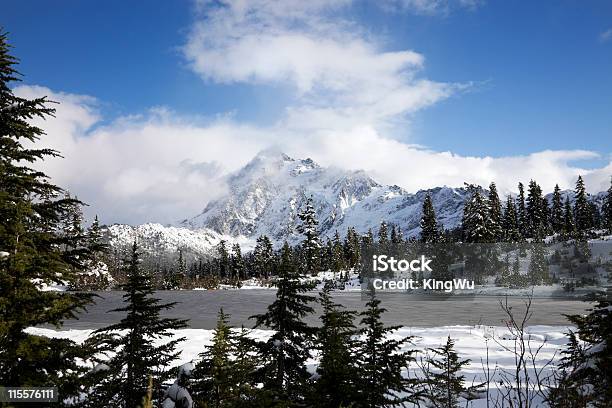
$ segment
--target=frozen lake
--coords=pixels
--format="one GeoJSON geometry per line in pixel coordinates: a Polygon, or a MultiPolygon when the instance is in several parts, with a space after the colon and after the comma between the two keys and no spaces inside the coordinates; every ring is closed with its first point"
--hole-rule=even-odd
{"type": "MultiPolygon", "coordinates": [[[[433,327],[457,325],[480,325],[503,326],[504,315],[499,306],[500,297],[482,297],[442,300],[427,298],[416,299],[401,293],[383,293],[380,298],[387,311],[384,315],[385,323],[414,327],[433,327]]],[[[275,290],[249,290],[177,291],[159,291],[155,294],[165,302],[180,302],[164,316],[189,319],[190,327],[196,329],[211,329],[215,326],[217,312],[221,306],[226,313],[231,314],[231,323],[236,326],[252,327],[254,322],[248,318],[254,314],[263,313],[268,305],[274,300],[275,290]]],[[[97,292],[100,297],[85,313],[81,313],[78,320],[67,321],[63,329],[95,329],[116,322],[122,317],[122,313],[108,313],[108,311],[121,306],[123,292],[117,291],[97,292]]],[[[584,313],[589,306],[586,302],[558,299],[534,298],[532,304],[533,315],[528,325],[568,325],[567,319],[562,315],[584,313]]],[[[337,302],[352,310],[362,311],[365,304],[360,291],[346,292],[338,291],[334,296],[337,302]]],[[[509,303],[518,312],[524,311],[524,299],[509,298],[509,303]]],[[[315,305],[317,313],[309,319],[312,324],[317,324],[319,308],[315,305]]]]}

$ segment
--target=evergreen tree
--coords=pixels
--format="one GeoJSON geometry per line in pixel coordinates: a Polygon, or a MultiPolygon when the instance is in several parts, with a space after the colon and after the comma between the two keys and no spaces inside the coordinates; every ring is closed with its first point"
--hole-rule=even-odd
{"type": "Polygon", "coordinates": [[[561,191],[558,184],[556,184],[553,193],[552,203],[551,218],[551,224],[553,232],[559,234],[563,232],[564,228],[564,223],[563,204],[561,195],[561,191]]]}
{"type": "Polygon", "coordinates": [[[21,76],[16,70],[17,59],[11,55],[6,34],[0,31],[0,384],[7,386],[57,386],[62,397],[69,398],[77,393],[77,377],[82,371],[75,358],[84,357],[82,348],[71,340],[45,337],[27,333],[25,328],[46,325],[61,327],[64,321],[72,318],[92,301],[92,295],[73,292],[40,291],[46,285],[74,285],[77,273],[86,269],[91,252],[84,234],[65,236],[61,233],[62,218],[80,204],[79,200],[62,198],[64,191],[50,182],[44,173],[32,168],[47,158],[60,157],[59,152],[49,148],[34,147],[45,134],[42,129],[31,124],[33,120],[46,119],[54,114],[46,97],[31,99],[16,97],[12,89],[21,76]]]}
{"type": "Polygon", "coordinates": [[[541,232],[537,232],[536,237],[532,243],[531,248],[531,257],[529,267],[529,277],[531,285],[540,285],[544,283],[550,283],[549,270],[548,263],[545,252],[544,243],[540,237],[541,232]]]}
{"type": "Polygon", "coordinates": [[[489,218],[489,209],[488,204],[482,196],[477,186],[469,186],[471,193],[471,197],[464,207],[464,211],[462,221],[463,234],[465,242],[472,243],[483,243],[492,242],[494,238],[493,232],[490,227],[489,218]]]}
{"type": "Polygon", "coordinates": [[[305,365],[306,360],[311,356],[309,352],[316,329],[307,325],[303,319],[308,315],[313,313],[314,309],[309,305],[315,298],[306,294],[313,286],[308,283],[303,282],[296,270],[289,245],[285,242],[281,252],[281,260],[278,279],[275,283],[277,287],[276,299],[267,309],[265,314],[253,316],[256,320],[255,328],[265,326],[275,332],[267,341],[259,344],[259,352],[263,362],[257,371],[258,379],[263,385],[264,397],[270,399],[283,406],[302,403],[308,392],[310,375],[305,365]]]}
{"type": "Polygon", "coordinates": [[[344,261],[344,252],[341,240],[338,231],[336,231],[333,240],[332,244],[331,263],[331,270],[334,272],[341,272],[345,268],[344,261]]]}
{"type": "Polygon", "coordinates": [[[301,222],[297,230],[305,237],[302,243],[302,247],[304,258],[304,263],[303,267],[306,274],[315,275],[318,271],[320,264],[320,246],[321,248],[318,229],[318,223],[313,203],[312,197],[309,197],[306,202],[305,208],[298,216],[301,222]]]}
{"type": "Polygon", "coordinates": [[[564,205],[564,225],[563,234],[566,240],[567,239],[575,236],[576,232],[576,228],[575,224],[572,210],[570,202],[567,196],[564,205]]]}
{"type": "Polygon", "coordinates": [[[348,268],[355,268],[359,263],[361,255],[361,249],[360,238],[354,227],[348,227],[346,238],[344,244],[344,253],[348,268]]]}
{"type": "Polygon", "coordinates": [[[232,406],[239,407],[253,397],[255,390],[255,384],[252,377],[256,367],[256,359],[248,353],[253,351],[252,342],[247,338],[245,329],[239,334],[234,332],[229,324],[229,316],[220,309],[212,341],[212,345],[199,355],[201,360],[197,363],[193,372],[191,392],[198,406],[205,407],[228,407],[232,406]]]}
{"type": "Polygon", "coordinates": [[[536,237],[537,233],[544,231],[543,227],[544,223],[544,216],[542,212],[543,204],[542,205],[543,200],[542,191],[539,185],[532,179],[529,184],[526,202],[527,230],[528,237],[536,237]]]}
{"type": "Polygon", "coordinates": [[[505,208],[503,220],[503,228],[504,238],[506,242],[512,243],[516,243],[521,241],[521,236],[519,227],[518,222],[518,217],[515,205],[512,197],[508,196],[505,208]]]}
{"type": "Polygon", "coordinates": [[[385,251],[389,246],[389,242],[388,227],[386,222],[382,221],[379,228],[378,235],[378,244],[381,251],[385,251]]]}
{"type": "Polygon", "coordinates": [[[331,294],[333,286],[331,282],[327,282],[320,293],[319,302],[323,308],[321,317],[322,325],[317,334],[317,346],[320,356],[317,371],[318,376],[310,406],[331,407],[349,407],[352,401],[357,398],[357,386],[361,374],[359,369],[355,364],[354,357],[356,342],[353,338],[356,331],[353,321],[356,312],[344,310],[342,305],[334,303],[331,294]]]}
{"type": "MultiPolygon", "coordinates": [[[[564,367],[566,375],[559,387],[562,391],[567,390],[561,403],[570,404],[564,406],[580,406],[584,403],[589,403],[582,406],[603,407],[608,407],[612,397],[612,302],[608,298],[600,297],[595,299],[596,303],[588,315],[575,315],[567,316],[571,323],[577,327],[577,334],[580,340],[584,342],[584,346],[573,345],[573,354],[564,360],[564,367]],[[571,398],[576,398],[576,405],[571,404],[575,401],[571,398]]],[[[574,340],[570,336],[570,344],[574,340]]]]}
{"type": "Polygon", "coordinates": [[[231,265],[232,273],[232,278],[235,279],[242,280],[246,279],[246,271],[241,251],[240,245],[236,242],[232,247],[231,265]]]}
{"type": "Polygon", "coordinates": [[[502,238],[502,211],[501,204],[495,183],[493,181],[489,187],[488,203],[489,207],[489,222],[494,241],[500,241],[502,238]]]}
{"type": "Polygon", "coordinates": [[[411,337],[396,339],[389,335],[401,326],[385,326],[381,319],[385,309],[379,306],[381,301],[377,299],[372,291],[364,312],[360,313],[361,321],[360,338],[357,345],[356,363],[360,371],[360,380],[358,384],[358,397],[353,406],[357,408],[366,408],[395,406],[402,405],[407,402],[416,402],[416,396],[412,394],[411,386],[415,383],[402,377],[402,370],[407,369],[410,363],[414,360],[412,351],[401,351],[402,347],[411,341],[411,337]]]}
{"type": "Polygon", "coordinates": [[[577,232],[582,235],[593,226],[592,219],[591,208],[588,201],[588,196],[586,192],[586,188],[583,180],[581,176],[579,176],[576,183],[574,209],[574,219],[577,232]]]}
{"type": "Polygon", "coordinates": [[[612,177],[611,179],[611,184],[607,192],[602,208],[602,221],[603,227],[607,229],[609,233],[612,233],[612,177]]]}
{"type": "Polygon", "coordinates": [[[426,388],[427,386],[426,398],[431,404],[431,406],[438,408],[452,408],[459,407],[459,398],[462,394],[466,394],[471,390],[465,386],[465,376],[460,373],[462,369],[468,365],[470,361],[469,359],[460,360],[458,353],[455,351],[454,342],[448,335],[447,341],[444,345],[438,348],[431,348],[427,349],[434,355],[428,355],[426,359],[426,388]]]}
{"type": "Polygon", "coordinates": [[[528,225],[527,215],[525,203],[525,196],[523,183],[519,182],[518,185],[518,189],[519,193],[517,197],[517,201],[516,205],[517,209],[517,214],[522,236],[525,237],[528,235],[527,227],[528,225]]]}
{"type": "Polygon", "coordinates": [[[216,248],[218,257],[217,259],[218,265],[219,276],[222,278],[227,278],[230,274],[230,269],[231,265],[229,252],[227,248],[227,244],[225,240],[221,240],[216,248]]]}
{"type": "Polygon", "coordinates": [[[424,243],[438,243],[440,239],[440,233],[432,200],[429,192],[425,197],[422,208],[422,215],[420,223],[421,230],[420,241],[424,243]]]}
{"type": "Polygon", "coordinates": [[[262,235],[256,239],[256,245],[253,252],[254,258],[254,268],[258,276],[263,278],[267,278],[271,276],[272,272],[272,268],[274,256],[273,246],[269,238],[265,235],[262,235]]]}
{"type": "Polygon", "coordinates": [[[104,357],[93,358],[100,365],[104,365],[104,369],[99,369],[92,374],[94,383],[93,389],[89,390],[89,398],[88,407],[112,407],[130,408],[138,406],[147,392],[149,375],[153,378],[154,389],[159,389],[162,383],[172,377],[173,373],[167,369],[171,362],[177,359],[180,352],[175,349],[185,338],[171,339],[159,345],[159,340],[168,338],[173,335],[172,331],[186,327],[186,320],[160,317],[161,312],[173,308],[177,303],[162,303],[152,296],[154,292],[150,274],[140,269],[140,254],[135,241],[130,256],[126,261],[127,282],[123,285],[125,306],[111,311],[128,313],[120,322],[94,332],[88,343],[94,349],[104,357]]]}
{"type": "Polygon", "coordinates": [[[374,235],[371,228],[369,228],[367,232],[362,238],[362,244],[364,252],[370,251],[372,248],[374,244],[374,235]]]}

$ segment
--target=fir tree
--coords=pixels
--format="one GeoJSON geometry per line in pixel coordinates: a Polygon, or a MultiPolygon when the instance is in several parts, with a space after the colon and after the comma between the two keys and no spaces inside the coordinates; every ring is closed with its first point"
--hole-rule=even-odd
{"type": "Polygon", "coordinates": [[[231,265],[232,275],[233,279],[243,280],[246,279],[246,271],[241,251],[240,244],[236,243],[232,246],[231,265]]]}
{"type": "Polygon", "coordinates": [[[563,204],[561,195],[561,191],[558,184],[556,184],[553,193],[552,201],[551,220],[551,225],[553,232],[559,234],[563,232],[564,228],[564,223],[563,204]]]}
{"type": "Polygon", "coordinates": [[[501,204],[495,183],[493,181],[489,187],[488,203],[489,207],[489,222],[491,231],[493,235],[493,239],[496,241],[500,241],[502,238],[502,211],[501,204]]]}
{"type": "Polygon", "coordinates": [[[315,275],[318,271],[320,263],[320,246],[321,248],[318,229],[318,223],[313,203],[312,197],[309,197],[306,202],[305,208],[298,216],[301,222],[297,230],[305,237],[302,243],[302,247],[304,258],[304,263],[303,267],[306,274],[315,275]]]}
{"type": "Polygon", "coordinates": [[[602,208],[602,221],[603,227],[607,229],[609,233],[612,233],[612,176],[611,178],[611,183],[606,195],[602,208]]]}
{"type": "Polygon", "coordinates": [[[529,184],[526,202],[527,228],[528,237],[535,237],[539,231],[543,231],[544,217],[542,211],[542,204],[543,200],[542,191],[539,185],[532,179],[529,184]]]}
{"type": "Polygon", "coordinates": [[[582,235],[593,226],[592,219],[591,208],[589,204],[585,186],[582,177],[579,176],[576,183],[574,209],[574,217],[576,229],[577,232],[582,235]]]}
{"type": "Polygon", "coordinates": [[[334,272],[338,272],[342,271],[345,267],[344,262],[344,252],[341,240],[338,231],[336,231],[332,242],[331,265],[331,270],[334,272]]]}
{"type": "Polygon", "coordinates": [[[379,228],[378,235],[378,245],[381,251],[385,251],[389,246],[389,242],[388,227],[386,222],[382,221],[379,228]]]}
{"type": "Polygon", "coordinates": [[[503,228],[504,238],[506,242],[512,243],[516,243],[521,241],[521,236],[519,227],[518,222],[518,217],[515,205],[512,197],[508,196],[505,208],[503,220],[503,228]]]}
{"type": "Polygon", "coordinates": [[[494,238],[493,232],[490,227],[489,218],[489,211],[488,204],[482,196],[479,190],[476,186],[469,186],[471,193],[471,197],[464,207],[464,211],[462,221],[462,227],[465,242],[472,243],[484,243],[491,242],[494,238]]]}
{"type": "Polygon", "coordinates": [[[238,407],[252,397],[255,391],[255,384],[252,377],[256,367],[256,359],[248,353],[253,351],[252,342],[247,338],[245,329],[239,334],[234,332],[229,324],[229,316],[220,309],[212,341],[212,345],[199,355],[201,360],[197,363],[193,372],[191,381],[192,385],[191,392],[198,405],[204,407],[225,407],[234,406],[238,407]]]}
{"type": "Polygon", "coordinates": [[[367,252],[371,250],[374,244],[374,235],[371,228],[369,228],[367,232],[362,238],[362,244],[364,252],[367,252]]]}
{"type": "Polygon", "coordinates": [[[564,223],[563,234],[566,240],[567,239],[575,236],[576,232],[576,228],[573,214],[570,202],[567,196],[564,205],[564,223]]]}
{"type": "Polygon", "coordinates": [[[171,339],[159,345],[159,340],[169,338],[173,331],[187,326],[185,320],[160,317],[161,312],[173,308],[176,303],[162,303],[152,296],[154,292],[150,274],[142,271],[139,265],[141,257],[135,241],[130,256],[126,261],[127,282],[122,287],[125,292],[123,298],[126,305],[110,312],[125,312],[126,316],[118,323],[96,331],[88,341],[89,345],[105,357],[93,360],[106,367],[93,373],[93,379],[96,385],[89,392],[89,407],[112,407],[130,408],[138,406],[147,392],[149,375],[153,378],[154,389],[159,389],[162,383],[172,377],[172,373],[167,368],[171,362],[177,359],[180,352],[175,349],[184,338],[171,339]]]}
{"type": "Polygon", "coordinates": [[[230,273],[230,257],[229,252],[227,248],[227,244],[225,240],[221,240],[216,248],[218,257],[217,259],[218,263],[219,271],[219,275],[221,278],[225,278],[229,277],[230,273]]]}
{"type": "Polygon", "coordinates": [[[267,341],[259,344],[259,352],[263,362],[257,373],[258,380],[262,382],[266,398],[272,399],[278,403],[297,404],[303,401],[308,392],[310,375],[304,363],[310,356],[309,350],[316,330],[304,322],[304,317],[313,313],[314,309],[308,304],[316,299],[306,294],[313,286],[300,280],[300,276],[296,270],[289,245],[285,242],[281,252],[281,262],[279,268],[279,275],[276,283],[277,289],[275,301],[269,306],[265,314],[253,316],[256,320],[255,328],[265,326],[275,332],[267,341]]]}
{"type": "Polygon", "coordinates": [[[541,238],[539,238],[541,232],[537,232],[536,237],[532,243],[531,248],[531,257],[529,267],[529,277],[531,285],[539,285],[550,282],[548,263],[543,242],[541,238]]]}
{"type": "Polygon", "coordinates": [[[435,243],[439,242],[440,238],[440,233],[436,218],[435,210],[434,209],[430,194],[428,193],[425,197],[422,208],[422,216],[420,221],[421,233],[420,237],[420,241],[424,243],[435,243]]]}
{"type": "Polygon", "coordinates": [[[265,235],[262,235],[256,239],[256,245],[253,252],[254,260],[254,268],[258,276],[263,278],[267,278],[271,276],[274,256],[273,246],[269,238],[265,235]]]}
{"type": "Polygon", "coordinates": [[[459,407],[459,397],[463,394],[469,393],[470,389],[464,386],[465,376],[460,373],[462,369],[468,365],[470,361],[469,359],[460,359],[458,353],[455,351],[454,342],[448,335],[447,341],[444,345],[438,348],[431,348],[427,349],[434,355],[428,355],[426,359],[426,366],[424,367],[426,378],[426,388],[427,386],[426,398],[431,404],[431,406],[438,408],[452,408],[459,407]]]}
{"type": "Polygon", "coordinates": [[[358,384],[358,397],[353,406],[366,408],[395,406],[402,405],[406,402],[415,402],[416,398],[411,389],[412,382],[402,376],[402,371],[408,368],[410,362],[414,360],[412,351],[401,351],[402,347],[411,341],[411,337],[396,339],[389,335],[401,326],[385,326],[381,319],[385,309],[379,306],[381,301],[377,299],[372,291],[364,312],[360,313],[361,319],[360,339],[357,344],[356,363],[360,370],[360,380],[358,384]]]}
{"type": "Polygon", "coordinates": [[[77,392],[77,377],[83,370],[76,362],[76,357],[83,358],[82,349],[72,341],[32,335],[24,330],[29,327],[48,325],[60,327],[65,320],[73,318],[92,301],[92,295],[72,292],[40,291],[44,285],[75,285],[77,273],[86,269],[91,252],[84,234],[65,236],[61,233],[61,220],[81,204],[78,200],[62,198],[64,191],[50,182],[45,174],[31,167],[39,167],[39,163],[47,158],[60,157],[59,152],[49,148],[34,147],[45,134],[42,129],[31,124],[33,120],[46,119],[55,115],[46,97],[31,99],[17,97],[12,90],[21,75],[16,70],[17,59],[11,55],[6,34],[0,31],[0,384],[8,386],[58,386],[61,397],[68,398],[77,392]]]}
{"type": "Polygon", "coordinates": [[[349,407],[352,401],[357,398],[357,388],[360,376],[360,372],[354,360],[356,341],[352,338],[356,331],[353,321],[356,312],[344,310],[342,306],[333,302],[331,292],[333,286],[331,282],[327,282],[320,293],[319,302],[322,308],[322,313],[321,317],[322,325],[317,334],[317,346],[320,354],[319,363],[317,370],[318,378],[315,385],[311,405],[325,407],[349,407]]]}
{"type": "Polygon", "coordinates": [[[523,237],[527,237],[527,228],[528,224],[526,208],[525,203],[525,196],[523,183],[519,182],[518,185],[518,189],[519,193],[517,197],[517,204],[516,202],[518,221],[521,228],[521,233],[523,237]]]}
{"type": "Polygon", "coordinates": [[[361,249],[360,238],[356,231],[354,227],[348,227],[346,238],[344,244],[344,253],[348,268],[354,268],[358,265],[361,255],[361,249]]]}
{"type": "MultiPolygon", "coordinates": [[[[565,360],[566,377],[559,388],[577,392],[578,402],[589,402],[587,406],[600,407],[608,407],[612,397],[612,303],[608,298],[600,297],[595,299],[597,302],[588,315],[575,315],[567,316],[571,323],[577,327],[577,336],[586,344],[581,348],[574,347],[578,351],[572,356],[570,361],[565,360]],[[584,384],[588,386],[580,388],[576,388],[584,384]]],[[[572,406],[581,406],[571,404],[572,399],[564,401],[572,406]]],[[[566,397],[577,396],[570,393],[566,397]]]]}

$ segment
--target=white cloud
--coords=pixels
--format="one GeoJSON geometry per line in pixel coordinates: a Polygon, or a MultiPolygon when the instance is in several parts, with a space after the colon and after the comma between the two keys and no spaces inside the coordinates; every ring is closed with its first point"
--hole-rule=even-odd
{"type": "Polygon", "coordinates": [[[292,129],[281,123],[268,129],[242,125],[227,119],[217,119],[204,124],[195,124],[175,113],[162,109],[154,109],[141,116],[121,118],[106,126],[99,126],[100,116],[95,112],[96,101],[90,97],[55,92],[43,87],[18,86],[15,90],[17,95],[31,97],[46,95],[60,103],[57,107],[57,117],[38,124],[48,131],[42,143],[60,150],[65,158],[48,159],[41,166],[60,185],[69,189],[92,206],[87,209],[88,215],[99,214],[104,222],[142,223],[151,221],[169,223],[196,214],[211,200],[225,192],[224,175],[243,166],[260,150],[274,145],[295,157],[311,157],[322,164],[347,169],[365,169],[380,182],[399,185],[411,191],[441,185],[462,186],[464,181],[487,185],[491,181],[496,181],[501,191],[514,191],[517,181],[534,178],[549,192],[556,182],[563,188],[571,188],[578,174],[584,174],[590,191],[600,191],[607,188],[612,170],[612,162],[602,169],[588,170],[573,166],[572,161],[593,159],[597,154],[587,151],[545,151],[523,156],[497,158],[460,156],[449,152],[437,152],[404,143],[384,136],[374,128],[368,126],[313,132],[292,129]]]}
{"type": "Polygon", "coordinates": [[[206,80],[224,83],[276,84],[291,85],[295,90],[295,101],[288,109],[288,121],[296,125],[291,116],[297,113],[301,123],[308,123],[309,128],[319,125],[324,128],[367,124],[385,128],[390,118],[399,119],[446,98],[466,85],[437,82],[418,77],[425,64],[424,56],[412,50],[385,50],[382,41],[375,38],[362,27],[339,16],[337,12],[350,2],[345,1],[335,2],[316,2],[256,0],[247,2],[241,1],[203,2],[199,3],[202,15],[193,27],[183,51],[192,69],[206,80]]]}
{"type": "Polygon", "coordinates": [[[611,28],[602,32],[599,37],[601,42],[606,42],[610,40],[612,40],[612,28],[611,28]]]}
{"type": "Polygon", "coordinates": [[[419,15],[433,16],[436,15],[448,15],[453,9],[464,8],[462,9],[474,10],[482,6],[486,2],[483,0],[382,0],[380,4],[386,9],[392,11],[407,11],[419,15]]]}

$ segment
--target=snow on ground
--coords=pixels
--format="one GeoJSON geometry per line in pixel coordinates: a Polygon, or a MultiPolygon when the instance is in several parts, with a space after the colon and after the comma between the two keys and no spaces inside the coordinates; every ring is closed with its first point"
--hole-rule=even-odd
{"type": "MultiPolygon", "coordinates": [[[[494,381],[491,382],[492,396],[497,394],[500,378],[500,370],[512,370],[514,366],[514,356],[511,351],[515,344],[515,338],[506,327],[477,325],[469,326],[447,326],[430,328],[404,327],[395,332],[393,336],[401,337],[414,336],[411,344],[406,346],[406,349],[420,350],[417,359],[429,348],[439,347],[445,343],[448,336],[454,339],[457,352],[462,359],[471,359],[470,364],[461,372],[465,376],[467,385],[482,383],[485,377],[486,357],[488,349],[490,372],[495,372],[494,381]]],[[[534,361],[536,369],[543,369],[544,376],[551,375],[563,349],[568,341],[564,334],[572,327],[560,326],[528,326],[525,336],[534,352],[540,349],[534,361]]],[[[180,344],[181,352],[179,359],[174,362],[175,366],[190,362],[196,361],[197,357],[212,340],[213,331],[201,329],[183,329],[175,332],[175,337],[186,337],[186,341],[180,344]]],[[[94,330],[67,330],[63,331],[41,328],[29,328],[27,332],[44,336],[71,339],[79,343],[83,342],[94,330]]],[[[272,333],[268,330],[251,330],[251,337],[265,341],[272,333]]],[[[486,406],[486,402],[484,398],[473,401],[469,406],[476,408],[486,406]]],[[[317,362],[315,357],[308,362],[309,369],[314,372],[317,362]]],[[[413,377],[419,370],[416,364],[412,364],[409,375],[413,377]]],[[[529,360],[530,376],[534,371],[531,360],[529,360]]]]}

